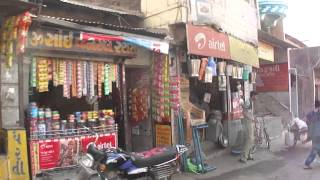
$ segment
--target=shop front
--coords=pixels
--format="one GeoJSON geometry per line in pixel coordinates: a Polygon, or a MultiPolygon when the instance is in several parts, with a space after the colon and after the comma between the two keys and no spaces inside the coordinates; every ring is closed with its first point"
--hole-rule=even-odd
{"type": "Polygon", "coordinates": [[[136,56],[136,47],[120,41],[111,36],[105,41],[95,39],[85,38],[90,34],[83,32],[53,27],[41,27],[33,26],[30,30],[25,54],[23,68],[27,75],[22,77],[26,86],[28,85],[29,91],[24,92],[28,103],[26,111],[25,123],[28,133],[30,162],[33,177],[44,171],[59,168],[73,167],[77,165],[77,158],[80,153],[86,152],[87,144],[95,140],[95,136],[84,128],[89,127],[99,134],[99,138],[97,144],[99,148],[114,148],[118,147],[118,128],[120,133],[124,125],[123,102],[123,86],[124,82],[123,75],[124,67],[123,63],[126,58],[131,58],[136,56]]]}
{"type": "MultiPolygon", "coordinates": [[[[255,90],[254,86],[256,82],[256,70],[259,66],[258,49],[254,46],[248,43],[246,43],[236,38],[229,36],[230,45],[230,49],[231,59],[237,63],[243,68],[238,73],[239,79],[233,78],[230,81],[230,89],[228,93],[231,97],[229,101],[232,105],[231,113],[234,114],[239,109],[243,110],[240,106],[240,102],[243,101],[245,102],[250,100],[250,92],[255,90]]],[[[242,115],[239,117],[233,117],[232,121],[228,121],[228,127],[229,145],[235,148],[242,147],[242,140],[241,136],[242,126],[241,121],[242,115]]],[[[253,101],[253,110],[255,105],[253,101]]]]}
{"type": "Polygon", "coordinates": [[[236,139],[241,126],[232,126],[240,121],[243,116],[242,111],[241,102],[249,99],[249,95],[254,81],[255,73],[252,72],[252,66],[258,66],[258,62],[256,49],[244,43],[239,44],[237,39],[231,37],[223,33],[218,32],[210,27],[200,26],[195,26],[188,24],[187,29],[188,52],[189,56],[188,59],[190,87],[190,102],[203,110],[206,114],[205,121],[210,125],[206,132],[206,140],[225,146],[236,146],[236,139]]]}
{"type": "MultiPolygon", "coordinates": [[[[162,42],[148,39],[110,35],[85,32],[62,26],[46,25],[39,25],[34,22],[28,33],[25,50],[19,57],[19,67],[21,71],[19,75],[22,97],[20,102],[25,111],[24,125],[27,131],[28,147],[28,152],[32,177],[55,170],[77,167],[78,163],[77,157],[86,151],[87,145],[95,140],[95,136],[87,128],[87,127],[100,135],[97,141],[98,148],[115,148],[119,146],[125,149],[131,150],[132,139],[137,142],[142,140],[132,138],[132,127],[138,125],[142,122],[147,122],[151,124],[151,104],[149,100],[152,94],[150,83],[151,75],[149,75],[151,62],[146,66],[138,67],[134,65],[146,53],[149,57],[144,59],[151,61],[160,57],[164,60],[168,57],[164,53],[168,45],[162,42]],[[129,61],[133,61],[130,68],[129,61]]],[[[154,134],[151,126],[148,130],[151,141],[154,134]]],[[[10,64],[10,58],[6,61],[10,64]]]]}

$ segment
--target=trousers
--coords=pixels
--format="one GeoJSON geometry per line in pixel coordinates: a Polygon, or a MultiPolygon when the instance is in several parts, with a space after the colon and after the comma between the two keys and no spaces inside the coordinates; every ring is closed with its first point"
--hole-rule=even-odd
{"type": "Polygon", "coordinates": [[[243,120],[242,118],[242,122],[244,129],[245,133],[245,137],[243,149],[241,157],[241,159],[246,160],[252,156],[251,150],[253,146],[254,140],[254,129],[253,125],[252,120],[248,118],[244,118],[243,120]]]}
{"type": "Polygon", "coordinates": [[[318,154],[320,157],[320,151],[314,148],[313,147],[310,153],[305,161],[305,165],[308,166],[312,165],[311,164],[315,159],[318,154]]]}

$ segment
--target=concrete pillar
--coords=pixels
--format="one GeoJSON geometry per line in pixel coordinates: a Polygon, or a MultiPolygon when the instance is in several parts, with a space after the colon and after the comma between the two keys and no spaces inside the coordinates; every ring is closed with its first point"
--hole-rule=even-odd
{"type": "Polygon", "coordinates": [[[17,58],[14,59],[14,62],[12,67],[11,68],[7,68],[5,62],[5,57],[1,56],[0,67],[1,72],[0,81],[0,93],[1,91],[0,100],[0,110],[1,108],[0,117],[0,127],[5,128],[20,127],[22,123],[19,123],[20,118],[19,111],[19,92],[18,67],[17,58]]]}

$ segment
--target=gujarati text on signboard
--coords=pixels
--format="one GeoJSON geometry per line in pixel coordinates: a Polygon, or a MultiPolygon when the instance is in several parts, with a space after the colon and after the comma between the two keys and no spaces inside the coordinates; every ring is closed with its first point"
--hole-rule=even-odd
{"type": "Polygon", "coordinates": [[[135,57],[137,52],[136,47],[130,44],[126,43],[122,41],[112,40],[97,40],[95,39],[83,41],[80,38],[80,32],[76,32],[67,30],[57,29],[51,29],[48,28],[44,29],[31,30],[29,33],[28,45],[27,46],[28,48],[37,49],[54,50],[73,51],[85,53],[110,54],[110,55],[135,57]]]}

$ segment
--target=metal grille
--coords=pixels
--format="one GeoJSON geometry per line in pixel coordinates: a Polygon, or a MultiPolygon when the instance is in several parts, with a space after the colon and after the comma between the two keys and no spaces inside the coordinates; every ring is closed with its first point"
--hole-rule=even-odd
{"type": "Polygon", "coordinates": [[[104,126],[93,127],[88,129],[86,128],[69,129],[63,130],[42,131],[41,132],[37,131],[30,132],[30,136],[29,140],[44,140],[52,138],[57,138],[76,137],[87,136],[94,135],[95,133],[99,134],[112,133],[117,133],[118,131],[118,125],[116,124],[112,125],[104,126]]]}
{"type": "Polygon", "coordinates": [[[177,167],[171,164],[173,163],[161,166],[157,166],[150,169],[152,177],[155,179],[159,180],[162,179],[166,179],[168,178],[175,173],[176,169],[174,168],[177,167]]]}

